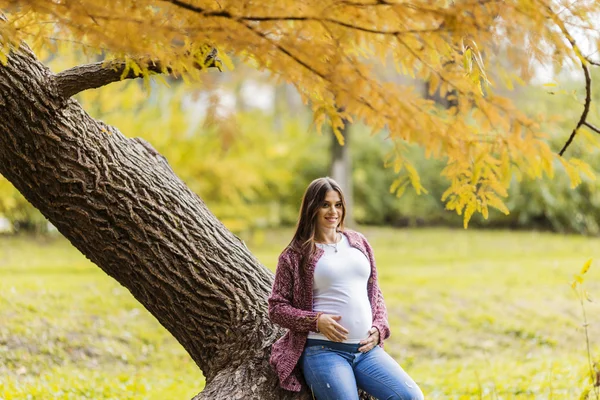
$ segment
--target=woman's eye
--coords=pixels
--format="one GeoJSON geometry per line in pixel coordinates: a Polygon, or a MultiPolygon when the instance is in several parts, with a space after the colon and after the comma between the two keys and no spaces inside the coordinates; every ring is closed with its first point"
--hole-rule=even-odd
{"type": "Polygon", "coordinates": [[[336,204],[337,209],[338,208],[341,208],[342,206],[342,204],[340,203],[338,204],[336,204]]]}

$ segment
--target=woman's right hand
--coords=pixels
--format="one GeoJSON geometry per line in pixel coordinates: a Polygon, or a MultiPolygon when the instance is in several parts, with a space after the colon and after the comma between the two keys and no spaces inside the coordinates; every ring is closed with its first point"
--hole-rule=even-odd
{"type": "Polygon", "coordinates": [[[347,339],[347,335],[349,331],[337,322],[342,318],[339,315],[321,314],[317,321],[317,325],[319,332],[326,336],[330,340],[336,342],[341,342],[347,339]]]}

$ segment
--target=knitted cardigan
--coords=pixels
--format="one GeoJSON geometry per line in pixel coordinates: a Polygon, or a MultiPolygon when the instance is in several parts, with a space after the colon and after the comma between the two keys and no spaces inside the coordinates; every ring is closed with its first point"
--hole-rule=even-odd
{"type": "MultiPolygon", "coordinates": [[[[287,390],[297,392],[301,390],[303,381],[298,363],[306,342],[309,331],[315,332],[317,328],[317,312],[313,312],[313,290],[314,270],[317,262],[324,253],[323,249],[317,248],[315,254],[307,263],[306,279],[301,280],[300,269],[301,254],[288,247],[281,254],[279,258],[271,295],[268,300],[269,310],[269,316],[272,322],[288,329],[286,334],[273,344],[270,359],[270,363],[277,373],[281,387],[287,390]]],[[[383,341],[389,337],[390,331],[383,296],[378,285],[376,268],[372,249],[364,236],[357,232],[345,229],[342,233],[347,237],[349,244],[363,252],[370,262],[371,272],[367,285],[367,292],[371,306],[373,319],[372,325],[380,331],[380,346],[383,347],[383,341]]]]}

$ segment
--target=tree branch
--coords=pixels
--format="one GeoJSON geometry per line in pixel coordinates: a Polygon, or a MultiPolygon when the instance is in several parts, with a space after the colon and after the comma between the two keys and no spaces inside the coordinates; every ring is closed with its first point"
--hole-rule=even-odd
{"type": "Polygon", "coordinates": [[[562,156],[573,140],[580,127],[585,124],[587,124],[586,119],[589,112],[590,107],[591,103],[591,77],[588,69],[583,60],[581,65],[584,72],[586,85],[585,87],[586,91],[586,97],[584,105],[584,109],[578,122],[562,149],[560,150],[559,155],[562,156]]]}
{"type": "MultiPolygon", "coordinates": [[[[60,95],[65,98],[69,98],[78,93],[90,89],[95,89],[120,80],[137,78],[141,77],[131,69],[125,76],[122,76],[126,68],[126,63],[123,61],[114,61],[110,63],[102,62],[77,66],[61,72],[55,76],[55,78],[60,95]]],[[[156,73],[162,73],[161,67],[156,64],[149,64],[148,71],[156,73]]]]}
{"type": "Polygon", "coordinates": [[[591,64],[591,65],[600,66],[600,62],[595,61],[591,60],[590,56],[586,57],[587,62],[591,64]]]}
{"type": "MultiPolygon", "coordinates": [[[[179,0],[164,0],[169,3],[192,12],[200,14],[205,17],[218,17],[227,18],[235,21],[270,22],[308,21],[312,22],[329,23],[353,30],[381,35],[420,34],[424,33],[445,32],[453,33],[455,29],[446,26],[442,23],[435,27],[419,29],[391,30],[384,30],[361,26],[354,23],[351,23],[340,20],[327,17],[309,16],[297,15],[299,16],[281,16],[235,15],[226,10],[210,11],[179,0]]],[[[368,6],[381,5],[392,6],[392,3],[380,3],[376,4],[371,4],[368,6]]],[[[361,6],[367,6],[365,3],[361,6]]]]}
{"type": "Polygon", "coordinates": [[[586,126],[591,130],[599,134],[600,134],[600,129],[594,126],[586,121],[584,124],[586,126]]]}
{"type": "Polygon", "coordinates": [[[572,142],[579,129],[582,125],[587,124],[586,120],[590,109],[591,101],[591,83],[592,85],[591,77],[587,63],[588,61],[583,55],[573,36],[570,33],[565,26],[563,22],[552,10],[548,5],[546,8],[552,21],[556,24],[570,44],[576,56],[579,60],[585,77],[585,82],[586,96],[583,110],[579,120],[573,130],[571,134],[563,147],[559,152],[559,156],[563,156],[563,155],[572,142]]]}
{"type": "MultiPolygon", "coordinates": [[[[78,93],[90,89],[94,89],[122,80],[139,78],[144,76],[131,69],[123,76],[127,69],[127,65],[125,61],[112,61],[108,63],[102,62],[77,66],[61,72],[55,75],[55,79],[59,93],[64,98],[69,98],[78,93]]],[[[220,69],[220,60],[217,56],[217,50],[213,48],[207,56],[203,65],[195,64],[195,68],[202,69],[214,67],[220,69]]],[[[164,67],[158,62],[149,62],[146,68],[149,72],[158,74],[167,73],[173,73],[170,67],[164,67]]]]}

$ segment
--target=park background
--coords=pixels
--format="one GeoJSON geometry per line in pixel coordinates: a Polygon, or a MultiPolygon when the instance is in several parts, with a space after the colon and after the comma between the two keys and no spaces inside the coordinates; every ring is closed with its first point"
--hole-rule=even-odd
{"type": "MultiPolygon", "coordinates": [[[[600,268],[593,263],[585,275],[579,273],[589,259],[600,259],[600,181],[588,177],[576,189],[559,162],[554,177],[534,181],[515,175],[506,202],[510,215],[491,210],[487,219],[475,214],[465,231],[462,216],[446,210],[441,198],[449,183],[440,175],[444,161],[429,160],[420,148],[409,148],[410,157],[427,192],[416,194],[409,176],[394,171],[386,162],[399,143],[386,140],[386,130],[374,134],[361,124],[347,124],[343,148],[331,132],[316,132],[309,107],[303,104],[291,85],[274,82],[271,76],[235,61],[236,69],[204,74],[200,83],[191,85],[167,78],[124,83],[78,94],[77,99],[92,116],[114,126],[129,136],[144,138],[165,156],[173,169],[231,231],[240,236],[263,264],[274,271],[278,254],[290,240],[304,187],[315,177],[338,174],[331,166],[340,161],[348,177],[339,179],[351,196],[352,226],[367,235],[374,248],[393,335],[385,347],[422,387],[427,399],[578,399],[590,386],[590,364],[600,360],[600,309],[594,299],[600,297],[600,268]]],[[[167,399],[192,398],[201,386],[202,374],[184,350],[126,290],[83,257],[6,181],[0,177],[0,211],[3,233],[0,237],[0,399],[167,399]]],[[[541,73],[536,85],[519,86],[505,93],[530,115],[545,114],[553,117],[546,127],[553,150],[561,147],[581,112],[582,84],[567,71],[557,75],[541,73]]],[[[589,132],[569,150],[599,172],[600,162],[596,136],[589,132]]],[[[63,49],[61,53],[39,55],[56,72],[86,60],[85,55],[63,49]]],[[[427,84],[382,67],[381,73],[427,92],[427,84]]],[[[598,106],[592,106],[591,121],[598,123],[598,106]]],[[[600,90],[594,89],[593,105],[600,99],[600,90]]],[[[444,108],[444,99],[428,94],[444,108]]]]}

